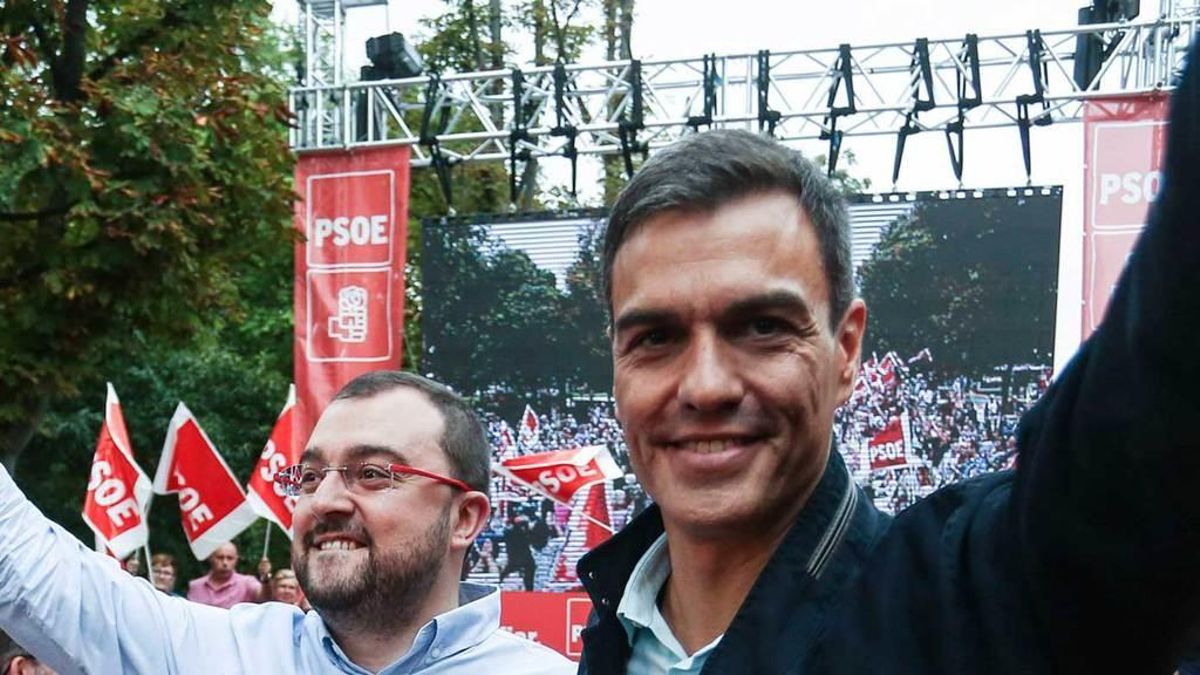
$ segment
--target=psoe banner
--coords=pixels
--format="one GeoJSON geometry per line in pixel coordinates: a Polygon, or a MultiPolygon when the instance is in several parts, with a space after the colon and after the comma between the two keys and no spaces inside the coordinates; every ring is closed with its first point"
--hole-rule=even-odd
{"type": "Polygon", "coordinates": [[[1082,338],[1086,338],[1100,323],[1110,296],[1134,243],[1144,224],[1149,207],[1161,188],[1161,166],[1166,137],[1168,98],[1164,93],[1089,100],[1086,104],[1084,117],[1085,179],[1082,338]]]}
{"type": "MultiPolygon", "coordinates": [[[[296,184],[299,195],[294,211],[294,222],[302,237],[295,249],[294,318],[294,369],[299,401],[294,414],[293,440],[300,447],[305,443],[317,418],[338,390],[352,378],[371,370],[399,368],[401,361],[404,312],[404,281],[409,183],[409,149],[403,145],[301,155],[296,168],[296,184]]],[[[288,453],[298,457],[299,447],[288,453]]]]}
{"type": "Polygon", "coordinates": [[[576,661],[580,659],[582,652],[582,641],[581,634],[587,623],[592,604],[587,594],[582,592],[560,593],[503,591],[501,598],[501,627],[509,631],[553,649],[576,661]]]}

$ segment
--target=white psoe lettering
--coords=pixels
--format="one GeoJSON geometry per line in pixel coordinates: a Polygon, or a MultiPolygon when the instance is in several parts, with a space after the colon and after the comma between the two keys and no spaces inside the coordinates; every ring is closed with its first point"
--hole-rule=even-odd
{"type": "Polygon", "coordinates": [[[333,246],[342,247],[349,244],[358,245],[379,245],[388,243],[387,224],[388,216],[380,213],[379,215],[347,217],[341,216],[333,218],[315,218],[313,238],[314,246],[321,249],[329,238],[333,246]]]}
{"type": "Polygon", "coordinates": [[[124,482],[112,476],[112,467],[107,461],[101,460],[93,464],[87,490],[93,493],[96,504],[105,509],[105,514],[116,528],[120,528],[124,526],[129,518],[138,515],[137,503],[131,496],[127,496],[128,489],[124,482]]]}
{"type": "Polygon", "coordinates": [[[174,475],[176,480],[181,486],[179,497],[180,507],[190,523],[190,529],[196,530],[204,523],[213,519],[213,515],[211,509],[201,501],[198,491],[194,488],[187,486],[184,477],[177,470],[174,475]]]}
{"type": "Polygon", "coordinates": [[[1110,173],[1100,174],[1100,205],[1107,205],[1113,197],[1117,197],[1122,203],[1130,205],[1145,202],[1152,202],[1157,196],[1161,186],[1162,171],[1154,171],[1144,172],[1135,171],[1122,174],[1110,173]]]}
{"type": "Polygon", "coordinates": [[[569,485],[579,479],[596,477],[600,475],[598,469],[590,463],[582,467],[564,466],[559,466],[552,469],[546,469],[538,474],[538,480],[550,493],[559,493],[564,484],[569,485]]]}

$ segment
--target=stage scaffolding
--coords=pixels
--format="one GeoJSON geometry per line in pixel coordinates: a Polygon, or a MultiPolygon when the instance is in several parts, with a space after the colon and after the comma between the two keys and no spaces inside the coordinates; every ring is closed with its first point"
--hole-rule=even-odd
{"type": "Polygon", "coordinates": [[[297,151],[393,144],[411,145],[413,166],[449,167],[460,162],[509,161],[516,176],[519,163],[534,158],[621,154],[630,168],[632,157],[665,145],[696,129],[741,128],[769,133],[782,140],[827,141],[831,170],[835,168],[843,139],[855,136],[895,136],[897,172],[907,136],[923,132],[943,133],[955,169],[960,178],[964,133],[973,129],[1018,126],[1028,164],[1031,127],[1079,120],[1086,99],[1165,91],[1172,89],[1200,19],[1196,0],[1163,0],[1160,17],[1146,11],[1135,21],[997,35],[977,35],[870,45],[840,45],[817,49],[725,55],[711,54],[689,59],[617,61],[590,65],[568,64],[368,82],[345,82],[341,76],[341,18],[350,0],[306,4],[331,6],[333,12],[304,12],[307,72],[301,86],[290,89],[290,106],[296,117],[290,140],[297,151]],[[1075,73],[1077,47],[1090,36],[1105,55],[1094,73],[1075,73]]]}

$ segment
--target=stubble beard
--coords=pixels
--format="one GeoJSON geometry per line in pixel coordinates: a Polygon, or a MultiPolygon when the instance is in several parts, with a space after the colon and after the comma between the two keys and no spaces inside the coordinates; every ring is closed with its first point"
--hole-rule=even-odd
{"type": "Polygon", "coordinates": [[[308,553],[298,560],[295,571],[308,602],[331,628],[379,633],[392,631],[411,622],[431,592],[441,567],[449,529],[449,507],[434,523],[408,546],[390,551],[379,551],[367,540],[368,555],[366,563],[353,570],[345,570],[315,580],[309,568],[308,553]]]}

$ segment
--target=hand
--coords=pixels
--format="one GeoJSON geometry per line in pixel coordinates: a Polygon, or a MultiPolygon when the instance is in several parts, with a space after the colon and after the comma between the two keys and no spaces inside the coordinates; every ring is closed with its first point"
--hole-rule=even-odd
{"type": "Polygon", "coordinates": [[[269,558],[263,557],[259,562],[257,568],[258,577],[261,581],[265,581],[269,580],[272,570],[272,566],[269,558]]]}

